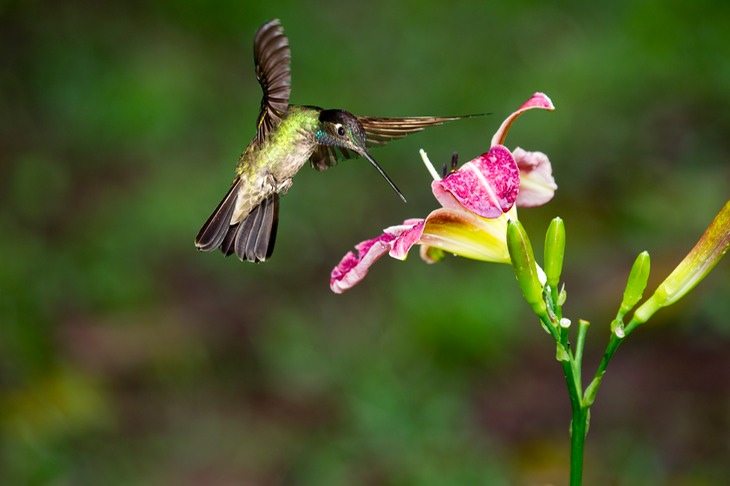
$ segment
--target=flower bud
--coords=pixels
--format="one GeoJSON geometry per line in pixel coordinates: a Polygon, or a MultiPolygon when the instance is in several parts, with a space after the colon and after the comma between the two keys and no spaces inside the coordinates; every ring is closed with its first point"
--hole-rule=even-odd
{"type": "Polygon", "coordinates": [[[668,277],[662,282],[652,296],[637,309],[632,320],[632,328],[646,321],[658,310],[674,303],[695,287],[714,267],[730,248],[730,201],[728,201],[712,222],[700,239],[690,252],[668,277]]]}
{"type": "Polygon", "coordinates": [[[623,296],[619,312],[619,316],[623,317],[628,312],[638,303],[642,296],[648,281],[650,270],[650,255],[645,251],[638,255],[632,267],[623,296]]]}
{"type": "Polygon", "coordinates": [[[544,251],[545,267],[545,271],[547,278],[547,284],[553,289],[557,289],[560,279],[563,264],[566,239],[564,221],[560,218],[556,217],[551,222],[546,234],[544,251]]]}
{"type": "Polygon", "coordinates": [[[507,244],[509,253],[518,283],[526,300],[536,314],[542,316],[548,312],[543,298],[542,285],[539,278],[533,251],[528,237],[524,228],[518,220],[509,220],[507,228],[507,244]]]}

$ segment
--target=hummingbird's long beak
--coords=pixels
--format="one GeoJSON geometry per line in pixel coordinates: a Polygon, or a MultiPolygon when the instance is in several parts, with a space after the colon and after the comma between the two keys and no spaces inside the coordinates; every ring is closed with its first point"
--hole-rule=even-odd
{"type": "Polygon", "coordinates": [[[395,184],[384,171],[379,165],[370,155],[366,150],[362,150],[360,155],[367,159],[377,170],[384,179],[388,182],[391,187],[397,194],[403,202],[407,202],[405,197],[395,184]]]}

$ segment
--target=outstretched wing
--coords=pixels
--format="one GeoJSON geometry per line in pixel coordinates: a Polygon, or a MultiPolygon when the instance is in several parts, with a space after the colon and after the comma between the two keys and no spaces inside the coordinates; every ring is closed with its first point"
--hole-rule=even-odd
{"type": "Polygon", "coordinates": [[[255,35],[254,44],[254,56],[257,78],[263,90],[263,95],[260,111],[257,122],[257,134],[255,138],[255,143],[261,146],[269,133],[276,127],[283,117],[288,107],[291,85],[290,62],[291,58],[288,40],[284,33],[279,19],[273,19],[260,27],[255,35]]]}
{"type": "Polygon", "coordinates": [[[453,121],[465,118],[469,118],[482,115],[467,115],[463,116],[443,117],[406,117],[400,118],[356,116],[362,125],[367,136],[367,141],[369,146],[382,146],[393,140],[402,138],[412,133],[419,132],[429,127],[440,125],[446,122],[453,121]]]}
{"type": "MultiPolygon", "coordinates": [[[[399,139],[413,133],[419,132],[429,127],[460,119],[481,116],[481,114],[472,115],[445,117],[384,117],[356,116],[365,131],[367,143],[369,147],[385,145],[392,140],[399,139]]],[[[336,164],[338,159],[345,159],[357,156],[358,155],[346,150],[322,145],[318,145],[310,159],[312,166],[321,171],[336,164]]]]}

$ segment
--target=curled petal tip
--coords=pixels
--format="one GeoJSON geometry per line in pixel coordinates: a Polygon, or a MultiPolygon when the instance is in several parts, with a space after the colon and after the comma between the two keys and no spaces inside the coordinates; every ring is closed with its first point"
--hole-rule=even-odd
{"type": "Polygon", "coordinates": [[[545,109],[551,111],[553,111],[555,108],[553,103],[549,96],[541,92],[535,92],[529,100],[522,105],[521,109],[538,108],[545,109]]]}
{"type": "Polygon", "coordinates": [[[492,146],[503,144],[511,124],[524,112],[533,108],[544,109],[551,111],[555,109],[551,99],[545,94],[540,92],[536,92],[516,111],[506,118],[493,137],[491,141],[492,146]]]}

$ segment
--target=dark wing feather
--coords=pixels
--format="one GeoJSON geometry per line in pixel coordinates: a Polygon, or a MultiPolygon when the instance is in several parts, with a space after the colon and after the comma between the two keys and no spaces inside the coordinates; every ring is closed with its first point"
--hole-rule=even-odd
{"type": "Polygon", "coordinates": [[[357,154],[351,152],[346,149],[323,145],[317,145],[310,159],[311,165],[317,170],[322,171],[337,164],[338,159],[347,159],[357,157],[357,154]]]}
{"type": "MultiPolygon", "coordinates": [[[[392,140],[399,139],[413,133],[419,132],[429,127],[464,118],[470,118],[483,115],[478,114],[472,115],[445,117],[382,117],[356,116],[365,131],[367,144],[369,147],[385,145],[392,140]]],[[[343,149],[337,149],[333,147],[318,145],[310,159],[312,166],[318,170],[324,170],[336,164],[339,159],[351,158],[358,155],[343,149]]]]}
{"type": "Polygon", "coordinates": [[[284,33],[279,19],[273,19],[260,27],[255,36],[254,43],[254,56],[257,78],[263,90],[263,96],[259,116],[257,122],[257,132],[255,143],[260,146],[269,134],[282,119],[288,107],[291,85],[290,62],[291,58],[288,40],[284,33]]]}
{"type": "Polygon", "coordinates": [[[400,118],[357,116],[358,121],[362,124],[367,137],[368,146],[381,146],[393,140],[402,138],[412,133],[420,132],[426,128],[443,124],[443,123],[460,119],[473,117],[481,115],[468,115],[464,116],[444,117],[406,117],[400,118]]]}

